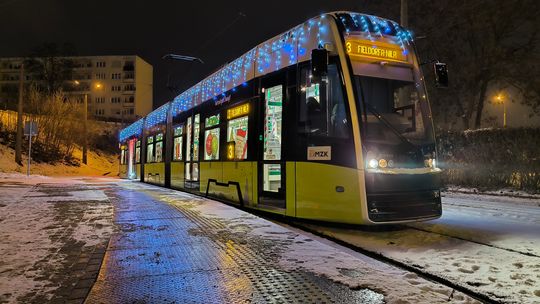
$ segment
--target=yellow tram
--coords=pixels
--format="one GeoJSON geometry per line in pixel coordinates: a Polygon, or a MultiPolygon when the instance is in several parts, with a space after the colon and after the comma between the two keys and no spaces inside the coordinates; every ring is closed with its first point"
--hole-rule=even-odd
{"type": "Polygon", "coordinates": [[[374,16],[350,12],[331,12],[316,17],[258,45],[167,103],[121,131],[120,136],[122,176],[162,186],[216,198],[247,207],[298,218],[356,224],[381,224],[433,219],[441,216],[440,185],[440,170],[436,165],[436,150],[431,112],[411,33],[393,21],[374,16]]]}

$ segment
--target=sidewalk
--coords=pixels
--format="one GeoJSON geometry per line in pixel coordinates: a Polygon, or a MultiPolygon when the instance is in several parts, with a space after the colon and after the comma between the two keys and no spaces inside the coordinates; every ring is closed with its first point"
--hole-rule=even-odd
{"type": "MultiPolygon", "coordinates": [[[[108,192],[115,209],[114,221],[117,228],[110,241],[99,276],[85,303],[385,303],[447,303],[453,290],[424,280],[415,275],[386,265],[304,232],[265,220],[225,204],[176,191],[133,182],[122,182],[116,190],[108,192]]],[[[469,303],[474,301],[454,292],[451,303],[469,303]]]]}
{"type": "Polygon", "coordinates": [[[398,269],[297,229],[266,220],[222,203],[176,191],[135,182],[111,179],[79,178],[12,177],[0,175],[0,303],[280,303],[475,303],[470,299],[444,286],[427,281],[412,273],[398,269]]]}

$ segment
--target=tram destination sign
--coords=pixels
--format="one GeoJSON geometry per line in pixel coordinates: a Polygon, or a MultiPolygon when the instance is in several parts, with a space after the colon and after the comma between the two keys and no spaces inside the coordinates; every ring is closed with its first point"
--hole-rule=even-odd
{"type": "Polygon", "coordinates": [[[357,39],[347,39],[345,45],[347,54],[352,57],[355,57],[360,59],[364,58],[369,59],[376,59],[386,61],[404,62],[405,64],[407,61],[407,56],[399,46],[393,45],[388,43],[377,41],[369,41],[357,39]]]}

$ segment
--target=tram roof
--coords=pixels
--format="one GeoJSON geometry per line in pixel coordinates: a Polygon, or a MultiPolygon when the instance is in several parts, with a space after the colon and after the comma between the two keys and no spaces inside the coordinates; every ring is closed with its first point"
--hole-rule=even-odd
{"type": "Polygon", "coordinates": [[[169,114],[173,116],[190,109],[208,100],[216,99],[221,96],[225,97],[226,92],[253,79],[297,63],[310,60],[310,50],[324,46],[325,42],[332,42],[332,34],[329,28],[329,17],[333,17],[342,24],[347,34],[354,32],[365,32],[375,35],[387,35],[396,37],[396,44],[408,44],[412,39],[411,33],[400,26],[394,21],[376,16],[346,11],[334,11],[314,17],[261,43],[191,87],[170,101],[124,129],[118,134],[121,142],[133,136],[140,136],[143,130],[164,122],[169,114]]]}

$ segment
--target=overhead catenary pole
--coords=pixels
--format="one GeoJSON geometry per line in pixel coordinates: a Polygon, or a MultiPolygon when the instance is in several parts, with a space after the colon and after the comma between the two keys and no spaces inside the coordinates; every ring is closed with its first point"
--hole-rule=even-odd
{"type": "Polygon", "coordinates": [[[32,142],[33,122],[29,122],[30,125],[28,129],[29,129],[28,135],[29,137],[29,143],[28,158],[27,175],[28,178],[30,175],[31,156],[31,146],[32,142]]]}
{"type": "Polygon", "coordinates": [[[400,19],[400,23],[402,27],[408,27],[408,5],[407,0],[401,0],[400,19]]]}
{"type": "Polygon", "coordinates": [[[88,95],[86,92],[84,95],[84,109],[83,113],[84,117],[83,132],[83,141],[82,156],[82,160],[83,164],[87,164],[87,143],[88,129],[87,122],[88,116],[87,118],[88,104],[88,95]]]}
{"type": "Polygon", "coordinates": [[[24,63],[21,63],[20,69],[19,84],[19,97],[18,101],[17,120],[16,136],[15,155],[15,159],[16,163],[22,166],[22,150],[23,128],[23,104],[24,78],[23,80],[24,74],[24,63]]]}

